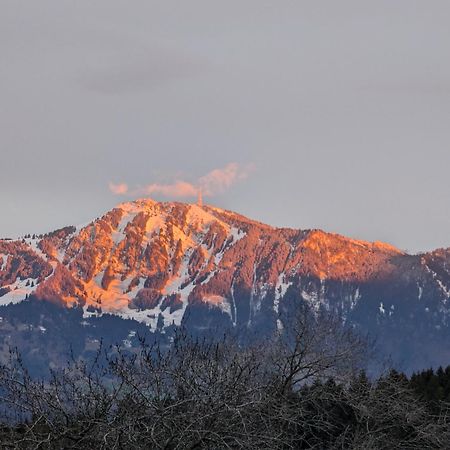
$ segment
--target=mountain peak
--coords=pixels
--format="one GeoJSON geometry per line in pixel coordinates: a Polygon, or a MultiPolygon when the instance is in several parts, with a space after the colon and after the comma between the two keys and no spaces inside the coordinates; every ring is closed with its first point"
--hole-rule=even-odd
{"type": "Polygon", "coordinates": [[[389,333],[397,327],[412,326],[407,332],[408,337],[426,323],[423,339],[448,328],[450,321],[450,252],[444,250],[415,256],[406,254],[389,244],[353,239],[316,229],[304,230],[271,227],[233,212],[212,206],[174,202],[159,202],[146,198],[123,203],[86,225],[78,227],[67,227],[39,236],[28,236],[16,241],[0,240],[0,306],[20,302],[27,297],[33,302],[43,300],[67,307],[78,306],[87,324],[90,318],[110,314],[140,322],[155,330],[170,334],[170,327],[188,323],[198,330],[217,329],[222,325],[261,332],[270,332],[281,328],[297,304],[305,305],[317,315],[323,310],[332,311],[350,323],[358,323],[368,330],[386,325],[389,333]],[[415,316],[420,326],[413,322],[415,316]]]}
{"type": "Polygon", "coordinates": [[[0,272],[0,287],[9,289],[0,301],[7,302],[18,285],[27,279],[29,272],[17,270],[13,258],[22,258],[19,267],[29,264],[31,254],[45,270],[46,277],[34,280],[27,294],[69,305],[76,303],[83,305],[87,314],[110,312],[138,319],[154,327],[161,313],[169,323],[180,324],[187,306],[193,303],[204,303],[228,312],[235,323],[240,320],[236,297],[240,295],[260,296],[268,290],[281,291],[300,277],[312,277],[320,280],[331,279],[352,282],[365,282],[376,274],[390,272],[396,269],[389,260],[402,252],[387,244],[363,242],[318,230],[306,231],[272,227],[215,206],[176,202],[158,202],[148,197],[120,204],[85,227],[68,227],[46,235],[40,239],[25,239],[23,250],[3,242],[2,258],[5,273],[0,272]]]}
{"type": "Polygon", "coordinates": [[[150,198],[142,198],[138,199],[126,202],[123,202],[117,205],[117,208],[121,209],[128,212],[137,212],[149,209],[153,207],[154,207],[154,205],[158,203],[158,202],[150,198]]]}

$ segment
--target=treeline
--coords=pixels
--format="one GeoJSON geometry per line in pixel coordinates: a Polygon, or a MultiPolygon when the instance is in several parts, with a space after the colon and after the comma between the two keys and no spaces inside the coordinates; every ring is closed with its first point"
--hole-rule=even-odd
{"type": "Polygon", "coordinates": [[[286,330],[275,339],[244,348],[231,339],[197,340],[179,332],[170,347],[165,349],[143,343],[138,353],[133,353],[120,348],[100,350],[93,362],[72,360],[65,369],[53,371],[51,380],[36,380],[30,377],[17,354],[12,353],[10,362],[0,368],[0,400],[3,424],[0,430],[0,440],[4,449],[334,449],[446,449],[450,440],[449,409],[445,395],[449,371],[423,372],[408,378],[394,371],[376,380],[371,380],[359,369],[366,350],[362,342],[350,332],[339,327],[333,322],[299,320],[291,330],[286,330]]]}
{"type": "MultiPolygon", "coordinates": [[[[408,381],[409,386],[419,397],[423,401],[436,413],[438,413],[442,404],[450,404],[450,366],[447,366],[444,370],[441,366],[435,371],[431,368],[418,373],[414,373],[408,381]]],[[[397,375],[401,377],[405,375],[397,375]]]]}

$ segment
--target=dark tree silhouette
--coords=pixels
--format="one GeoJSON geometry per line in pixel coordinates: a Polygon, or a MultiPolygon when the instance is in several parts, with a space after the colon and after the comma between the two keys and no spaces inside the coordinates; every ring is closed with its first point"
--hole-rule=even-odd
{"type": "MultiPolygon", "coordinates": [[[[411,386],[417,384],[395,371],[373,382],[357,368],[366,351],[360,340],[333,321],[315,321],[305,316],[295,319],[292,327],[272,339],[254,346],[243,347],[230,338],[197,341],[180,331],[168,349],[143,343],[137,354],[123,348],[101,349],[90,363],[73,359],[65,369],[53,371],[50,380],[31,379],[18,354],[12,351],[9,364],[0,368],[0,401],[3,423],[0,433],[2,448],[13,449],[232,449],[377,449],[400,448],[409,449],[446,448],[450,438],[446,409],[442,406],[438,415],[434,414],[411,386]]],[[[436,377],[444,377],[440,370],[436,377]]]]}

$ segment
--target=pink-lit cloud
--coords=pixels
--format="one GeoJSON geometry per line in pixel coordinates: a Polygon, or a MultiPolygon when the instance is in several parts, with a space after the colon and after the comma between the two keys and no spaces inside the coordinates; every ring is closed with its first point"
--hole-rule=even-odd
{"type": "Polygon", "coordinates": [[[128,193],[128,185],[124,183],[116,184],[115,184],[111,182],[109,184],[109,188],[112,193],[118,195],[124,195],[128,193]]]}
{"type": "Polygon", "coordinates": [[[177,181],[171,184],[157,184],[159,183],[150,184],[144,187],[137,190],[136,193],[140,195],[146,195],[161,194],[167,197],[191,197],[197,195],[198,189],[192,184],[188,182],[182,181],[177,181]]]}
{"type": "Polygon", "coordinates": [[[236,163],[228,163],[225,167],[216,169],[199,178],[194,182],[185,181],[180,179],[170,183],[154,183],[139,187],[130,190],[126,183],[118,184],[110,183],[109,186],[111,192],[116,195],[143,196],[161,195],[165,197],[178,198],[194,197],[201,191],[203,195],[211,197],[224,192],[239,181],[245,179],[254,168],[250,165],[242,166],[236,163]]]}
{"type": "Polygon", "coordinates": [[[222,193],[229,189],[234,184],[238,181],[246,178],[252,169],[250,166],[242,167],[235,163],[230,163],[223,168],[219,169],[215,169],[199,179],[198,186],[202,191],[203,195],[208,196],[213,196],[217,194],[222,193]]]}

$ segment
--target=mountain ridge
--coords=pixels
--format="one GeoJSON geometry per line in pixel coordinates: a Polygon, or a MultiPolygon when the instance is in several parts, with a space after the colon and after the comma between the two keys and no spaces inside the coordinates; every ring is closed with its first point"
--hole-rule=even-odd
{"type": "Polygon", "coordinates": [[[68,226],[37,237],[28,235],[20,240],[0,240],[0,305],[30,301],[47,301],[61,306],[82,308],[85,320],[107,313],[141,322],[154,331],[189,323],[192,328],[229,327],[240,329],[253,329],[263,335],[283,328],[283,323],[296,305],[303,304],[316,313],[323,311],[331,312],[358,329],[388,338],[395,334],[391,328],[400,325],[405,337],[420,326],[422,335],[428,333],[426,340],[449,332],[450,302],[450,273],[447,269],[450,258],[450,250],[440,249],[424,254],[410,255],[389,244],[363,241],[316,229],[308,230],[274,227],[213,206],[141,199],[120,204],[83,227],[68,226]]]}

